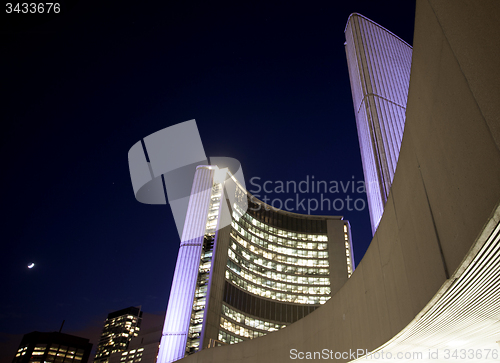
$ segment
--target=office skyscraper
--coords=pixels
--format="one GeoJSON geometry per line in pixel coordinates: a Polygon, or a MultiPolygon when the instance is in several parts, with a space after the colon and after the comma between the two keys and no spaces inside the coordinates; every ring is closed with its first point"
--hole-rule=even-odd
{"type": "Polygon", "coordinates": [[[105,321],[94,361],[100,363],[108,363],[110,355],[117,352],[124,352],[128,347],[129,343],[132,338],[138,336],[142,319],[142,312],[140,307],[131,307],[110,313],[105,321]]]}
{"type": "Polygon", "coordinates": [[[362,161],[372,230],[374,234],[382,216],[394,175],[398,159],[403,134],[408,93],[412,53],[412,47],[391,32],[362,15],[354,13],[349,17],[345,31],[345,46],[362,161]]]}
{"type": "Polygon", "coordinates": [[[227,169],[220,169],[216,166],[198,166],[194,179],[166,315],[158,358],[159,363],[171,362],[202,349],[224,344],[232,344],[268,334],[302,318],[323,304],[347,281],[353,270],[353,261],[349,223],[340,217],[302,215],[274,209],[250,195],[227,169]]]}

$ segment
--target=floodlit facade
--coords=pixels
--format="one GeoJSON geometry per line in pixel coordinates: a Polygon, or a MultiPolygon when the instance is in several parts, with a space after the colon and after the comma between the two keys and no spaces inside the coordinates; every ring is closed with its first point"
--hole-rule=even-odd
{"type": "Polygon", "coordinates": [[[109,363],[110,355],[127,350],[131,339],[138,336],[142,319],[142,314],[141,307],[131,307],[110,313],[105,321],[102,333],[99,342],[94,360],[95,363],[109,363]]]}
{"type": "Polygon", "coordinates": [[[349,223],[340,217],[302,215],[274,209],[250,195],[229,171],[213,166],[198,166],[195,175],[165,320],[158,358],[159,363],[172,362],[203,349],[245,341],[277,331],[309,314],[327,301],[350,277],[354,269],[349,223]]]}
{"type": "Polygon", "coordinates": [[[372,229],[374,235],[382,216],[392,183],[399,155],[404,127],[409,84],[412,55],[412,47],[391,32],[369,19],[359,14],[354,13],[349,17],[345,30],[345,46],[360,148],[372,229]]]}

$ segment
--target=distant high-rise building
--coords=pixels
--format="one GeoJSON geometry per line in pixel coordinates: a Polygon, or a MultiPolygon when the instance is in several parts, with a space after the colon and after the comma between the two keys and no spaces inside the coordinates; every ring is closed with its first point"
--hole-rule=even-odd
{"type": "Polygon", "coordinates": [[[137,336],[139,332],[142,319],[142,312],[140,307],[130,307],[109,314],[104,324],[104,327],[99,342],[94,362],[101,363],[108,363],[110,355],[117,352],[122,352],[127,349],[132,338],[137,336]]]}
{"type": "Polygon", "coordinates": [[[40,363],[49,362],[60,363],[64,362],[79,363],[87,363],[91,352],[92,346],[88,339],[58,332],[43,333],[35,331],[24,336],[15,357],[12,362],[15,363],[40,363]]]}
{"type": "Polygon", "coordinates": [[[197,351],[223,344],[232,344],[259,337],[280,329],[304,317],[326,302],[350,277],[354,268],[349,223],[338,216],[322,216],[302,215],[275,209],[257,199],[246,191],[230,172],[215,165],[207,166],[198,166],[195,174],[165,320],[158,358],[159,363],[172,362],[197,351]]]}
{"type": "Polygon", "coordinates": [[[374,235],[380,221],[387,200],[397,164],[404,127],[409,84],[412,53],[412,47],[391,32],[369,19],[359,14],[353,13],[349,17],[345,30],[345,46],[360,148],[364,174],[372,231],[374,235]]]}
{"type": "Polygon", "coordinates": [[[162,330],[154,330],[156,331],[147,332],[141,331],[137,337],[135,337],[131,340],[127,349],[121,352],[112,353],[109,357],[109,363],[156,363],[162,330]]]}

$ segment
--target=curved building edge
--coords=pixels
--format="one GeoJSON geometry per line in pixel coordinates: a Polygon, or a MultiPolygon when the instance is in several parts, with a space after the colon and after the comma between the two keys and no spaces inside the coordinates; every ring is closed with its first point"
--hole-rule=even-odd
{"type": "Polygon", "coordinates": [[[358,16],[368,21],[386,32],[395,38],[399,40],[409,47],[409,49],[413,47],[401,38],[386,28],[382,26],[374,21],[359,13],[355,12],[354,12],[349,15],[349,16],[345,26],[344,33],[346,32],[347,28],[352,17],[358,16]]]}

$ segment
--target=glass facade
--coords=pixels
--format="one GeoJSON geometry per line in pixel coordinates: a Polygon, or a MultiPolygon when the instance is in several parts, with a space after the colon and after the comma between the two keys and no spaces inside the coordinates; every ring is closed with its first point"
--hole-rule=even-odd
{"type": "MultiPolygon", "coordinates": [[[[303,305],[317,307],[326,302],[331,296],[329,272],[329,247],[326,221],[315,217],[297,215],[272,209],[249,194],[242,188],[237,188],[235,202],[232,209],[232,221],[229,236],[228,255],[225,273],[226,289],[220,320],[219,341],[226,344],[233,344],[243,340],[256,338],[280,329],[308,314],[311,310],[304,311],[303,305]],[[247,209],[241,206],[241,202],[246,203],[247,209]],[[253,305],[253,309],[247,305],[253,305]]],[[[346,259],[348,266],[346,273],[349,277],[352,272],[350,264],[350,244],[349,235],[345,232],[346,259]]]]}

